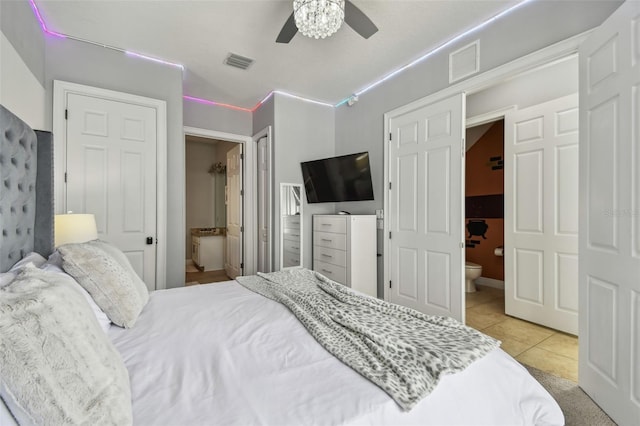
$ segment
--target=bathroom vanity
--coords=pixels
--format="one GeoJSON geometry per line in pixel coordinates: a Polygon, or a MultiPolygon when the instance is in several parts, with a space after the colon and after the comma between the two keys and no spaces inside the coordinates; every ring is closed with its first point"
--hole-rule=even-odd
{"type": "Polygon", "coordinates": [[[225,235],[224,228],[191,228],[192,239],[191,252],[191,257],[194,263],[200,270],[205,271],[221,270],[224,269],[225,249],[225,235]]]}

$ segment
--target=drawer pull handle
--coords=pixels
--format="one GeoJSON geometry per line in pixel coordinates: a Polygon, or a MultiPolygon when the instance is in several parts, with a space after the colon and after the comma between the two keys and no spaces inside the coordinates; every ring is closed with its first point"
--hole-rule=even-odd
{"type": "Polygon", "coordinates": [[[300,248],[299,247],[293,246],[291,248],[296,250],[300,248]]]}
{"type": "Polygon", "coordinates": [[[324,223],[320,225],[324,226],[332,226],[332,224],[326,223],[324,223]]]}
{"type": "Polygon", "coordinates": [[[333,258],[333,257],[332,255],[322,254],[321,255],[321,256],[329,258],[333,258]]]}
{"type": "Polygon", "coordinates": [[[332,242],[332,240],[330,239],[321,239],[322,241],[327,242],[332,242]]]}
{"type": "Polygon", "coordinates": [[[290,235],[294,237],[298,237],[300,235],[298,234],[291,233],[290,235]]]}
{"type": "Polygon", "coordinates": [[[326,269],[322,269],[323,272],[331,274],[333,272],[331,271],[326,269]]]}

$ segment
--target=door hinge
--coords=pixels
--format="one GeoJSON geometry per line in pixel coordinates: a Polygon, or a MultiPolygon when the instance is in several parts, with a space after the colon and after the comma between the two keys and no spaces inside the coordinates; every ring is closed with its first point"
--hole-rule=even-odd
{"type": "Polygon", "coordinates": [[[389,284],[389,288],[392,288],[392,282],[390,279],[389,284]]]}
{"type": "Polygon", "coordinates": [[[393,189],[392,188],[392,184],[393,183],[389,182],[389,190],[393,189]]]}
{"type": "Polygon", "coordinates": [[[67,183],[67,172],[65,172],[64,175],[64,182],[67,183]]]}
{"type": "Polygon", "coordinates": [[[464,242],[461,242],[460,244],[460,248],[464,248],[465,245],[464,242]]]}
{"type": "Polygon", "coordinates": [[[392,233],[393,232],[389,231],[389,239],[393,238],[392,237],[392,233]]]}
{"type": "Polygon", "coordinates": [[[243,190],[240,190],[240,196],[243,196],[244,194],[243,190]]]}
{"type": "Polygon", "coordinates": [[[68,118],[68,109],[65,109],[65,120],[69,119],[68,118]]]}
{"type": "Polygon", "coordinates": [[[389,133],[389,141],[392,141],[392,133],[389,133]]]}
{"type": "Polygon", "coordinates": [[[242,225],[240,228],[240,232],[244,232],[244,228],[242,225]]]}
{"type": "Polygon", "coordinates": [[[244,155],[242,152],[240,155],[240,159],[243,160],[244,156],[244,155]]]}
{"type": "Polygon", "coordinates": [[[245,268],[244,267],[244,263],[241,263],[240,266],[241,269],[245,268]]]}

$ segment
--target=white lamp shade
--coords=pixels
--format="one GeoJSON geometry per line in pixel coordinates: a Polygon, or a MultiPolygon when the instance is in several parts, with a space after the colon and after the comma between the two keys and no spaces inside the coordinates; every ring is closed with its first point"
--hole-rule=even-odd
{"type": "Polygon", "coordinates": [[[55,216],[54,237],[55,235],[55,246],[58,247],[65,244],[74,243],[81,243],[97,239],[97,228],[94,214],[63,214],[55,216]]]}

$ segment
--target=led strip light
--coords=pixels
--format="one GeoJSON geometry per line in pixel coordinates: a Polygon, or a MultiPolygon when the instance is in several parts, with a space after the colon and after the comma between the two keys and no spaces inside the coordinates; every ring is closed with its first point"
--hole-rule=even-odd
{"type": "MultiPolygon", "coordinates": [[[[524,5],[535,0],[523,0],[474,27],[458,35],[407,64],[393,71],[363,88],[346,98],[335,104],[315,100],[292,94],[278,90],[274,90],[270,92],[259,102],[251,108],[246,108],[196,97],[184,95],[182,99],[208,105],[212,105],[247,112],[254,112],[275,94],[279,94],[288,97],[319,105],[336,108],[341,106],[348,102],[353,96],[357,97],[367,92],[409,68],[425,60],[433,55],[463,38],[487,26],[524,5]]],[[[49,30],[46,25],[34,0],[29,0],[32,9],[44,33],[56,37],[74,40],[95,45],[124,53],[127,55],[179,68],[184,71],[185,67],[180,64],[115,47],[68,35],[49,30]]]]}

